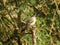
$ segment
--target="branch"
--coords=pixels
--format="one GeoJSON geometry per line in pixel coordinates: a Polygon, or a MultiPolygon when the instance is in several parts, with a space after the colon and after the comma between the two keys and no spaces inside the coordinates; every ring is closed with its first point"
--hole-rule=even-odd
{"type": "Polygon", "coordinates": [[[37,27],[32,27],[31,31],[32,33],[32,35],[33,45],[36,45],[36,36],[35,32],[36,34],[35,29],[37,27]]]}

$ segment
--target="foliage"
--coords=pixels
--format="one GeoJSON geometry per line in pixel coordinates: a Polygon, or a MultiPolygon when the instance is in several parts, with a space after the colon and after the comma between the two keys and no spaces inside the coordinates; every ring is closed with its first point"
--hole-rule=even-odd
{"type": "Polygon", "coordinates": [[[36,37],[37,45],[60,45],[60,12],[59,7],[60,9],[59,4],[60,6],[60,1],[58,0],[59,1],[55,0],[0,0],[0,45],[19,45],[19,43],[22,43],[22,45],[32,45],[32,38],[31,34],[25,34],[21,33],[21,31],[25,25],[28,19],[31,18],[31,17],[35,12],[33,7],[36,7],[38,11],[36,11],[36,13],[40,12],[39,13],[37,16],[36,26],[35,24],[36,28],[36,37]],[[29,6],[30,5],[32,6],[29,6]]]}

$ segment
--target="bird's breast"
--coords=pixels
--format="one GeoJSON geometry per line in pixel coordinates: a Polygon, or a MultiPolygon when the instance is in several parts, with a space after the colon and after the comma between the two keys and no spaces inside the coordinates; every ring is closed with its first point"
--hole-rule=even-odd
{"type": "Polygon", "coordinates": [[[36,18],[31,19],[34,21],[29,25],[34,25],[36,21],[36,18]]]}

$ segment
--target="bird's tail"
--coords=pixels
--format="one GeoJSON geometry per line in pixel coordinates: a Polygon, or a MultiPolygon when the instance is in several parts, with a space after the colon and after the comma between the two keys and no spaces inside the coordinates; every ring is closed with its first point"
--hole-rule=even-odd
{"type": "Polygon", "coordinates": [[[21,31],[21,33],[25,31],[28,27],[27,24],[21,31]]]}

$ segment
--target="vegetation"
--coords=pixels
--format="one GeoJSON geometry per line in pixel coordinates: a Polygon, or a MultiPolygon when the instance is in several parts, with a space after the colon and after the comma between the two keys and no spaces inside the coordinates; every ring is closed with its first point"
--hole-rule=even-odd
{"type": "Polygon", "coordinates": [[[36,33],[35,32],[36,36],[36,45],[60,45],[60,1],[58,0],[0,0],[0,45],[33,45],[32,34],[28,34],[32,31],[27,30],[26,32],[29,32],[27,34],[25,33],[21,33],[21,31],[24,27],[25,26],[28,19],[32,17],[31,16],[35,13],[37,13],[37,15],[38,15],[36,20],[37,20],[35,25],[36,27],[36,31],[35,29],[36,33]],[[34,8],[35,6],[36,10],[34,8]]]}

